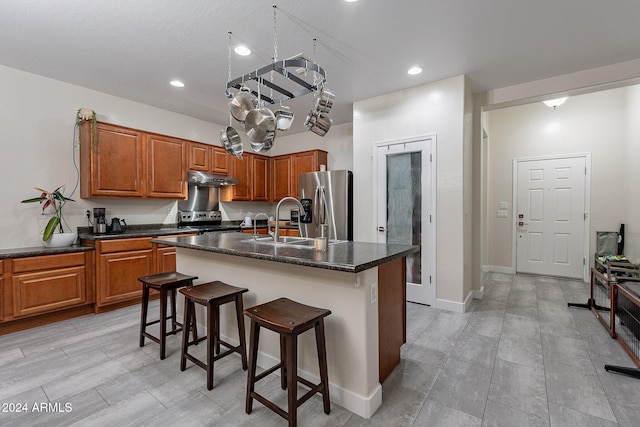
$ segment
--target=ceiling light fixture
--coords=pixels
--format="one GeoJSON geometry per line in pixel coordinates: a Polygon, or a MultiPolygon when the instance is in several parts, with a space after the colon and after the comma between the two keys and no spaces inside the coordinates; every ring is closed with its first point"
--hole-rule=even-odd
{"type": "Polygon", "coordinates": [[[356,2],[359,0],[345,0],[345,2],[356,2]]]}
{"type": "Polygon", "coordinates": [[[406,72],[410,75],[415,75],[419,74],[423,71],[421,67],[415,66],[413,67],[412,67],[406,72]]]}
{"type": "Polygon", "coordinates": [[[252,52],[251,49],[246,46],[242,45],[240,45],[234,48],[235,53],[241,56],[247,56],[251,55],[252,52]]]}
{"type": "Polygon", "coordinates": [[[182,81],[178,80],[173,80],[169,82],[171,83],[170,84],[175,87],[181,88],[185,87],[185,85],[182,81]]]}
{"type": "Polygon", "coordinates": [[[543,101],[544,104],[549,107],[555,109],[566,101],[568,97],[563,97],[561,98],[560,98],[548,100],[543,101]]]}

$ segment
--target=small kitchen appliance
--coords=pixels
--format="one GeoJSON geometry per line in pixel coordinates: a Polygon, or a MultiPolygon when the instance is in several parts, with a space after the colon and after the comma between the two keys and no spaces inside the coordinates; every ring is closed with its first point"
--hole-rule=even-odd
{"type": "Polygon", "coordinates": [[[93,219],[94,217],[93,230],[94,234],[103,234],[107,232],[106,215],[105,208],[93,208],[93,219]]]}
{"type": "Polygon", "coordinates": [[[123,218],[122,220],[118,218],[112,218],[112,220],[110,232],[113,233],[122,233],[126,231],[126,227],[127,225],[125,220],[123,218]]]}

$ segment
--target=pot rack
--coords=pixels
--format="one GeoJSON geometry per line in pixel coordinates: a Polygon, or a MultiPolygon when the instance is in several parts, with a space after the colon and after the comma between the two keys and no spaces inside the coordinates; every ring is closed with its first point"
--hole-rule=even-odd
{"type": "Polygon", "coordinates": [[[232,98],[233,96],[229,89],[233,88],[238,89],[242,88],[245,83],[252,80],[270,89],[274,93],[280,94],[275,96],[269,96],[250,89],[253,95],[270,104],[274,104],[305,95],[314,92],[323,87],[326,79],[326,71],[319,65],[311,62],[305,59],[288,59],[275,62],[259,69],[236,78],[227,82],[225,94],[228,98],[232,98]],[[294,89],[288,90],[266,79],[262,76],[273,71],[278,73],[294,84],[294,89]],[[297,71],[290,71],[289,68],[297,70],[301,68],[312,71],[320,76],[317,84],[312,84],[294,74],[297,71]]]}

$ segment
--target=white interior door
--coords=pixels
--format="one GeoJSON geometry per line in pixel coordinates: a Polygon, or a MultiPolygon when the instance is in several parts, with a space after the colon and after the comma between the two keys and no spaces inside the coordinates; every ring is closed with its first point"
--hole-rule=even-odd
{"type": "Polygon", "coordinates": [[[516,161],[516,186],[517,192],[515,209],[516,249],[516,272],[538,274],[583,279],[585,264],[586,197],[587,181],[586,156],[560,158],[516,161]]]}
{"type": "Polygon", "coordinates": [[[434,262],[435,217],[431,216],[433,195],[432,182],[432,173],[435,169],[432,152],[433,138],[421,140],[378,144],[376,156],[377,172],[377,242],[382,243],[414,244],[420,246],[420,251],[407,257],[406,274],[408,301],[431,305],[435,302],[435,281],[431,273],[434,262]]]}

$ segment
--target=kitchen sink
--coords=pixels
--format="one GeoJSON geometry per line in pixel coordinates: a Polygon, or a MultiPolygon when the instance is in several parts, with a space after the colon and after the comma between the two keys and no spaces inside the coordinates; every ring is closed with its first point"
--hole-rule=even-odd
{"type": "MultiPolygon", "coordinates": [[[[281,247],[308,248],[315,249],[315,238],[309,238],[290,236],[281,236],[279,241],[275,242],[271,236],[263,236],[244,240],[242,242],[252,243],[262,245],[281,247]]],[[[346,240],[331,240],[327,243],[330,245],[347,242],[346,240]]]]}

